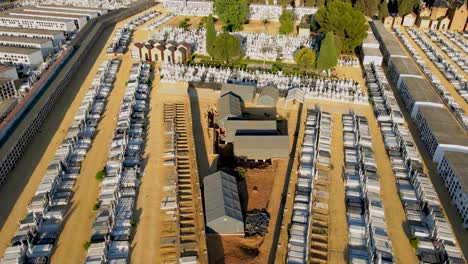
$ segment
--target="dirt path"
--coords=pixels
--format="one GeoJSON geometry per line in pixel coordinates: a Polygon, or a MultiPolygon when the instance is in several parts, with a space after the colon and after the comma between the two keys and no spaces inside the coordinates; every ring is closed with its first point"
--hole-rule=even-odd
{"type": "Polygon", "coordinates": [[[136,207],[137,212],[137,225],[135,234],[132,243],[131,263],[156,263],[160,258],[159,244],[160,230],[160,203],[162,195],[162,188],[164,180],[164,170],[162,167],[162,156],[163,150],[162,146],[163,138],[162,118],[163,112],[163,103],[158,93],[159,81],[158,74],[153,82],[150,100],[149,122],[147,134],[147,143],[145,149],[144,158],[145,162],[144,175],[142,178],[136,207]]]}
{"type": "Polygon", "coordinates": [[[329,184],[329,194],[331,199],[329,199],[329,212],[330,218],[328,230],[328,246],[329,250],[328,261],[331,263],[346,263],[347,257],[347,247],[348,241],[347,220],[345,198],[345,187],[342,174],[343,172],[344,161],[342,113],[332,113],[332,136],[331,159],[334,169],[329,172],[330,183],[329,184]]]}

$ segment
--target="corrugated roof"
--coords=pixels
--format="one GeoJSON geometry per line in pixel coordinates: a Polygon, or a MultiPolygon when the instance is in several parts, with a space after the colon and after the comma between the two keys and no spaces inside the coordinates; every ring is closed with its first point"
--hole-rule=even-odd
{"type": "Polygon", "coordinates": [[[279,90],[277,88],[270,86],[265,86],[267,87],[263,87],[260,93],[258,100],[258,104],[260,105],[275,106],[278,99],[279,94],[279,90]]]}
{"type": "Polygon", "coordinates": [[[219,233],[239,233],[243,232],[243,219],[237,187],[236,178],[222,171],[218,171],[203,178],[204,188],[205,214],[207,226],[219,233]],[[231,218],[227,221],[235,221],[234,225],[228,224],[224,225],[216,225],[216,221],[220,219],[224,222],[226,217],[231,218]]]}
{"type": "Polygon", "coordinates": [[[255,96],[255,90],[256,90],[255,86],[245,85],[232,84],[224,83],[221,88],[221,96],[228,93],[232,93],[240,97],[240,100],[241,98],[243,102],[252,102],[255,96]]]}
{"type": "Polygon", "coordinates": [[[445,152],[445,155],[451,166],[455,174],[458,178],[460,182],[463,186],[465,192],[468,192],[468,153],[456,152],[445,152]]]}
{"type": "Polygon", "coordinates": [[[436,139],[439,144],[451,144],[455,145],[468,146],[468,137],[464,135],[464,133],[453,117],[451,115],[447,109],[427,106],[420,106],[419,111],[421,115],[426,121],[432,133],[436,139]]]}
{"type": "Polygon", "coordinates": [[[12,19],[21,20],[41,21],[48,21],[65,23],[69,22],[73,23],[73,19],[67,19],[59,18],[53,17],[55,18],[47,17],[35,17],[27,16],[11,15],[4,13],[0,13],[0,18],[12,19]]]}
{"type": "Polygon", "coordinates": [[[240,99],[234,95],[232,94],[228,94],[221,96],[218,100],[217,108],[218,114],[218,122],[221,127],[224,127],[224,121],[229,118],[232,117],[238,118],[242,117],[242,112],[240,99]]]}
{"type": "Polygon", "coordinates": [[[234,155],[241,158],[251,159],[258,160],[265,160],[277,158],[289,158],[289,140],[287,135],[236,135],[233,142],[234,148],[234,155]]]}
{"type": "Polygon", "coordinates": [[[225,120],[224,124],[226,132],[226,141],[230,143],[234,141],[235,134],[250,134],[269,133],[267,134],[277,133],[277,125],[276,120],[225,120]]]}

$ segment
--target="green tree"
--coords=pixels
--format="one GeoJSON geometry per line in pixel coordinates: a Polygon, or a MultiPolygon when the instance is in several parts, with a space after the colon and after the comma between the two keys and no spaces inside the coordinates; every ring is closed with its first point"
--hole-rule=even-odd
{"type": "Polygon", "coordinates": [[[215,0],[215,12],[220,18],[224,22],[225,26],[224,28],[229,31],[236,31],[241,29],[243,24],[247,21],[247,17],[249,10],[248,3],[247,5],[247,0],[215,0]]]}
{"type": "Polygon", "coordinates": [[[240,39],[237,37],[225,32],[218,35],[215,40],[214,47],[214,51],[213,51],[215,59],[227,63],[231,63],[232,61],[236,61],[242,58],[242,50],[241,48],[240,39]]]}
{"type": "Polygon", "coordinates": [[[214,48],[214,44],[216,37],[216,32],[214,24],[213,16],[210,14],[207,19],[206,24],[206,49],[208,53],[211,57],[214,57],[213,48],[214,48]]]}
{"type": "Polygon", "coordinates": [[[334,38],[333,32],[327,32],[327,33],[324,39],[322,40],[320,48],[319,55],[317,59],[317,68],[319,71],[328,70],[336,66],[338,61],[336,45],[335,44],[335,36],[334,38]]]}
{"type": "Polygon", "coordinates": [[[325,4],[325,0],[316,0],[316,7],[318,7],[319,8],[324,6],[325,4]]]}
{"type": "Polygon", "coordinates": [[[336,37],[337,37],[341,52],[349,53],[353,52],[355,48],[363,42],[367,35],[368,24],[363,14],[352,7],[350,3],[346,3],[336,0],[328,3],[327,6],[320,8],[314,16],[315,22],[316,20],[320,28],[319,31],[325,33],[332,31],[336,37]]]}
{"type": "Polygon", "coordinates": [[[418,8],[419,4],[419,0],[400,0],[398,3],[398,14],[401,16],[403,16],[413,12],[413,10],[418,8]]]}
{"type": "Polygon", "coordinates": [[[388,6],[386,0],[385,0],[380,4],[379,9],[378,19],[381,21],[386,17],[389,15],[388,6]]]}
{"type": "Polygon", "coordinates": [[[419,238],[417,237],[411,237],[410,240],[410,244],[412,247],[413,248],[416,250],[418,248],[419,242],[419,238]]]}
{"type": "Polygon", "coordinates": [[[292,32],[294,28],[295,20],[295,16],[293,12],[291,10],[283,9],[282,13],[280,16],[279,20],[281,24],[279,31],[280,34],[288,34],[292,32]]]}
{"type": "Polygon", "coordinates": [[[378,9],[378,0],[357,0],[354,6],[355,9],[360,11],[365,15],[371,17],[372,17],[377,13],[378,9]]]}
{"type": "Polygon", "coordinates": [[[266,18],[262,20],[262,22],[265,28],[265,32],[268,33],[268,25],[270,24],[270,20],[267,18],[266,18]]]}
{"type": "Polygon", "coordinates": [[[314,66],[315,65],[316,57],[316,53],[310,48],[305,47],[301,49],[295,53],[294,58],[295,62],[304,70],[305,70],[314,66]]]}

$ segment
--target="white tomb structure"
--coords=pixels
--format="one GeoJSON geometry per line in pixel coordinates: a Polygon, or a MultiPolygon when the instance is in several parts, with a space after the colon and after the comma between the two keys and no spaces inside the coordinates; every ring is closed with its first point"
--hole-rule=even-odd
{"type": "Polygon", "coordinates": [[[214,5],[213,1],[203,0],[162,0],[163,6],[169,11],[173,13],[178,15],[193,16],[207,16],[213,12],[214,5]]]}
{"type": "Polygon", "coordinates": [[[236,83],[234,84],[255,85],[258,87],[272,86],[284,91],[288,91],[295,88],[300,88],[305,94],[305,98],[311,98],[364,104],[368,104],[368,98],[367,94],[363,93],[359,84],[351,79],[334,79],[311,76],[306,76],[286,75],[281,72],[275,73],[271,73],[257,70],[253,71],[240,69],[220,68],[200,65],[192,66],[177,64],[164,63],[159,70],[162,77],[161,82],[166,83],[189,82],[236,83]]]}
{"type": "MultiPolygon", "coordinates": [[[[271,21],[278,21],[283,11],[283,7],[280,5],[276,5],[276,3],[273,5],[269,5],[267,0],[266,4],[251,4],[249,7],[249,18],[252,20],[262,20],[267,19],[271,21]]],[[[312,15],[316,13],[318,9],[314,7],[298,7],[294,8],[289,6],[285,9],[292,11],[295,15],[298,22],[301,20],[304,15],[312,15]]]]}
{"type": "MultiPolygon", "coordinates": [[[[246,57],[259,60],[274,61],[280,59],[286,62],[294,62],[294,55],[296,51],[304,47],[314,48],[316,39],[299,36],[276,35],[261,33],[235,32],[231,34],[239,37],[246,57]]],[[[194,53],[202,54],[206,54],[206,42],[205,29],[186,29],[175,27],[164,27],[149,38],[156,41],[174,41],[178,43],[183,42],[189,43],[194,49],[194,53]]]]}

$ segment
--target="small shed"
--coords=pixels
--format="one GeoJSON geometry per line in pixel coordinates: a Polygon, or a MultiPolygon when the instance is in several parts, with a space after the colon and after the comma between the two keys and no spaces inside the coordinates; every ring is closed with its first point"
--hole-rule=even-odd
{"type": "Polygon", "coordinates": [[[412,13],[409,13],[403,17],[403,21],[402,25],[405,27],[413,27],[415,23],[417,17],[416,14],[412,13]]]}
{"type": "Polygon", "coordinates": [[[403,21],[402,17],[400,16],[396,16],[393,21],[393,27],[397,27],[396,28],[401,26],[403,21]]]}
{"type": "Polygon", "coordinates": [[[236,96],[230,93],[229,93],[222,96],[218,99],[217,107],[218,115],[218,125],[223,128],[225,126],[224,122],[229,119],[238,119],[242,118],[242,111],[240,99],[236,96]]]}
{"type": "Polygon", "coordinates": [[[288,91],[287,96],[285,102],[286,103],[290,101],[294,101],[293,102],[297,101],[301,103],[304,103],[304,99],[305,93],[301,88],[293,88],[288,91]]]}
{"type": "Polygon", "coordinates": [[[237,84],[223,83],[221,87],[221,96],[222,96],[228,93],[231,93],[239,97],[244,103],[249,102],[253,102],[255,95],[255,93],[256,87],[251,85],[241,85],[237,84]]]}
{"type": "Polygon", "coordinates": [[[236,180],[235,177],[221,171],[218,171],[203,178],[204,190],[204,200],[205,212],[207,231],[217,233],[221,235],[226,234],[244,234],[244,225],[242,211],[239,198],[236,180]]]}
{"type": "Polygon", "coordinates": [[[438,20],[431,20],[430,27],[431,30],[437,30],[439,22],[438,20]]]}
{"type": "Polygon", "coordinates": [[[277,88],[270,86],[266,86],[264,87],[263,87],[260,93],[257,104],[259,105],[270,106],[274,107],[275,106],[278,99],[279,94],[279,90],[277,88]]]}
{"type": "Polygon", "coordinates": [[[392,27],[394,20],[395,19],[391,16],[388,16],[383,19],[383,23],[385,27],[392,27]]]}

